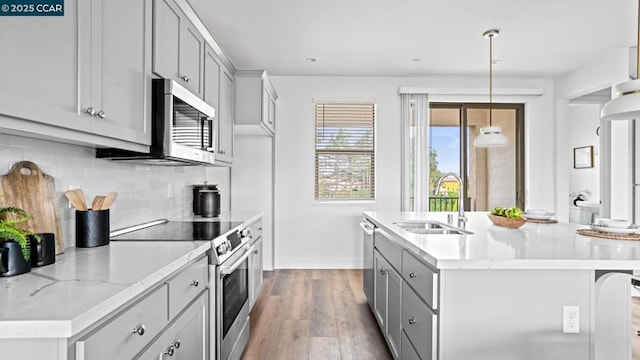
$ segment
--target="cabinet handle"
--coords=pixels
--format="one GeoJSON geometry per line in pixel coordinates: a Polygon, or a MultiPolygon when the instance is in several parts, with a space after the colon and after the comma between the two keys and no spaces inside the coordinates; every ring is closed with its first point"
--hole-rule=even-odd
{"type": "Polygon", "coordinates": [[[198,280],[194,280],[189,284],[195,287],[198,287],[199,283],[198,280]]]}
{"type": "Polygon", "coordinates": [[[415,324],[418,322],[413,318],[415,317],[409,317],[408,322],[411,325],[415,324]]]}
{"type": "Polygon", "coordinates": [[[259,250],[255,250],[254,253],[255,254],[257,255],[259,252],[259,250]]]}
{"type": "Polygon", "coordinates": [[[226,154],[226,151],[222,150],[220,150],[219,153],[222,154],[226,154]]]}
{"type": "Polygon", "coordinates": [[[410,272],[409,277],[412,278],[416,278],[417,276],[418,275],[414,272],[410,272]]]}
{"type": "Polygon", "coordinates": [[[175,349],[179,349],[181,344],[180,340],[175,340],[173,344],[171,345],[175,347],[175,349]]]}
{"type": "Polygon", "coordinates": [[[104,118],[106,117],[106,113],[103,111],[99,111],[99,112],[95,114],[95,116],[100,118],[104,118]]]}
{"type": "Polygon", "coordinates": [[[94,116],[96,115],[96,112],[94,108],[90,107],[86,109],[85,108],[84,112],[89,115],[94,116]]]}
{"type": "Polygon", "coordinates": [[[175,349],[174,345],[170,345],[164,352],[165,355],[169,355],[171,357],[173,356],[175,349]]]}
{"type": "Polygon", "coordinates": [[[132,333],[140,336],[144,335],[145,331],[145,326],[142,324],[140,324],[133,329],[132,333]]]}
{"type": "Polygon", "coordinates": [[[188,76],[184,75],[183,74],[182,78],[185,82],[189,83],[190,82],[190,78],[188,76]]]}
{"type": "Polygon", "coordinates": [[[383,275],[386,275],[387,271],[384,269],[380,269],[380,273],[383,275]]]}

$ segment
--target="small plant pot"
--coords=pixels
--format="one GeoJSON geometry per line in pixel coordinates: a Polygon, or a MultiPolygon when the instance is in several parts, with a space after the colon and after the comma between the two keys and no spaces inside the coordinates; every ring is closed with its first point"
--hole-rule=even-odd
{"type": "Polygon", "coordinates": [[[7,277],[21,274],[29,272],[31,269],[31,265],[30,261],[25,260],[20,246],[17,242],[0,240],[0,277],[7,277]]]}

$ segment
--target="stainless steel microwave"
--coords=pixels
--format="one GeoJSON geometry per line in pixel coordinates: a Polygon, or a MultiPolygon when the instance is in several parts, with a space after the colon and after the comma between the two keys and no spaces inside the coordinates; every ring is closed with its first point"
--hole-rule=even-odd
{"type": "Polygon", "coordinates": [[[148,153],[143,153],[111,148],[96,149],[97,158],[107,158],[117,161],[134,161],[139,163],[176,166],[183,165],[214,164],[217,133],[217,125],[215,121],[215,109],[174,81],[169,79],[152,79],[152,139],[150,148],[148,153]]]}

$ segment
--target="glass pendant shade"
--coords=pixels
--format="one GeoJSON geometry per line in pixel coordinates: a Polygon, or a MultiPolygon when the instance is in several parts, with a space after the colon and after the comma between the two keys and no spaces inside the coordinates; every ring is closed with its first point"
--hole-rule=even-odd
{"type": "Polygon", "coordinates": [[[623,120],[640,119],[640,80],[632,80],[619,84],[615,87],[615,91],[620,94],[618,97],[613,99],[604,105],[601,110],[601,120],[623,120]]]}
{"type": "Polygon", "coordinates": [[[507,139],[501,132],[501,128],[496,126],[492,126],[488,127],[484,127],[480,129],[481,135],[476,138],[474,142],[474,147],[493,147],[506,146],[508,143],[507,139]]]}

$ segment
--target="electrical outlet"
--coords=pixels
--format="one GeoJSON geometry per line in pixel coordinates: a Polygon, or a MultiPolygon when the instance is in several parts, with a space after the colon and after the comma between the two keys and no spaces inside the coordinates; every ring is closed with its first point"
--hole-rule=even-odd
{"type": "Polygon", "coordinates": [[[579,306],[563,306],[563,333],[580,333],[579,327],[580,329],[579,316],[579,306]]]}

